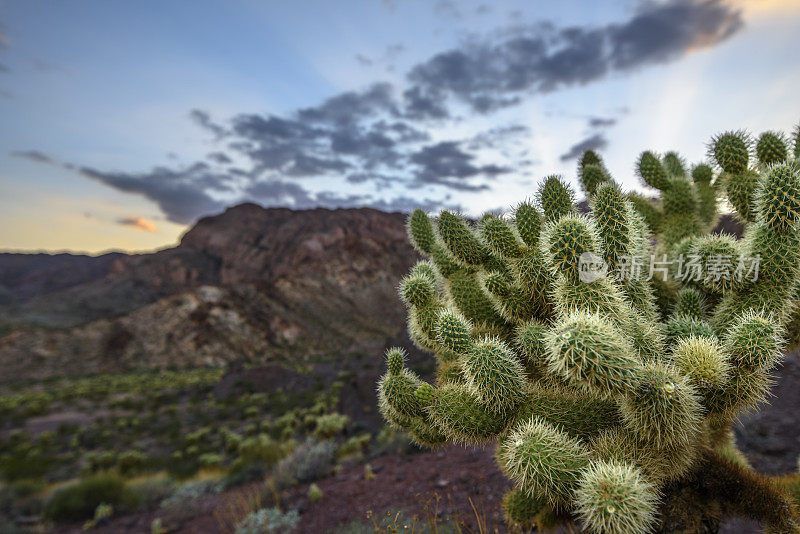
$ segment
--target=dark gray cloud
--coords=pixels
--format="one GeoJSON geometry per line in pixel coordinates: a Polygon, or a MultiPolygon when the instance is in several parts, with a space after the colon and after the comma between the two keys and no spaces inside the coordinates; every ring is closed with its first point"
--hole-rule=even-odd
{"type": "Polygon", "coordinates": [[[27,150],[25,151],[14,151],[9,154],[13,157],[15,157],[29,160],[37,163],[54,164],[55,162],[51,157],[44,153],[40,151],[36,150],[27,150]]]}
{"type": "Polygon", "coordinates": [[[559,157],[561,161],[567,161],[578,158],[587,150],[601,150],[607,147],[608,141],[604,135],[600,133],[596,133],[569,147],[571,148],[559,157]]]}
{"type": "Polygon", "coordinates": [[[477,151],[487,148],[502,148],[507,146],[510,140],[530,133],[530,128],[524,125],[518,124],[509,124],[511,125],[496,127],[480,133],[472,137],[466,145],[471,151],[477,151]]]}
{"type": "Polygon", "coordinates": [[[743,27],[741,12],[721,0],[673,0],[667,3],[655,4],[646,3],[626,24],[609,26],[607,31],[610,48],[608,59],[612,68],[616,70],[627,70],[651,63],[657,63],[669,61],[681,56],[694,49],[711,47],[730,37],[743,27]]]}
{"type": "Polygon", "coordinates": [[[314,203],[314,199],[308,191],[296,183],[277,180],[272,181],[260,181],[251,185],[245,192],[246,196],[260,203],[268,206],[277,205],[284,205],[288,204],[297,208],[310,208],[314,203]]]}
{"type": "Polygon", "coordinates": [[[395,63],[397,59],[406,49],[402,43],[396,43],[387,46],[382,53],[375,55],[368,55],[363,53],[359,53],[354,56],[356,62],[363,67],[367,67],[380,66],[384,67],[386,71],[393,72],[395,69],[395,63]]]}
{"type": "Polygon", "coordinates": [[[360,65],[365,66],[370,66],[373,64],[373,60],[367,56],[363,54],[359,53],[354,56],[356,60],[360,65]]]}
{"type": "Polygon", "coordinates": [[[224,128],[212,121],[210,115],[205,111],[197,109],[192,109],[189,114],[190,118],[200,126],[211,132],[216,136],[222,136],[224,133],[224,128]]]}
{"type": "Polygon", "coordinates": [[[614,126],[617,122],[617,119],[612,117],[591,117],[588,122],[589,126],[593,128],[602,128],[614,126]]]}
{"type": "Polygon", "coordinates": [[[392,211],[409,212],[419,207],[427,211],[434,211],[442,209],[460,209],[460,206],[449,201],[447,197],[443,200],[434,200],[427,198],[422,200],[403,195],[388,199],[376,199],[370,194],[349,194],[343,195],[337,192],[324,191],[314,194],[310,193],[298,184],[284,181],[265,181],[256,183],[248,189],[246,198],[265,206],[284,206],[289,205],[296,209],[307,209],[322,207],[331,209],[343,208],[369,207],[385,211],[392,211]]]}
{"type": "MultiPolygon", "coordinates": [[[[232,163],[233,160],[227,155],[223,152],[212,152],[207,155],[208,159],[216,163],[224,165],[232,163]]],[[[175,158],[170,158],[173,159],[175,158]]]]}
{"type": "Polygon", "coordinates": [[[660,3],[646,2],[628,21],[594,28],[574,26],[561,28],[538,24],[504,38],[475,41],[465,46],[440,53],[413,68],[407,76],[412,85],[409,94],[439,102],[439,106],[429,103],[430,108],[437,110],[442,106],[441,101],[452,97],[467,103],[477,112],[484,113],[516,103],[520,94],[545,93],[564,87],[586,84],[601,79],[610,73],[630,71],[644,66],[674,60],[696,49],[711,47],[729,38],[743,27],[741,12],[721,0],[672,0],[660,3]]]}
{"type": "Polygon", "coordinates": [[[465,191],[479,191],[489,189],[488,185],[484,183],[478,184],[472,183],[469,179],[480,175],[491,178],[509,172],[508,168],[495,165],[477,165],[473,163],[475,156],[463,150],[458,142],[448,141],[426,146],[411,155],[410,162],[418,167],[412,186],[435,185],[442,185],[454,190],[465,191]]]}

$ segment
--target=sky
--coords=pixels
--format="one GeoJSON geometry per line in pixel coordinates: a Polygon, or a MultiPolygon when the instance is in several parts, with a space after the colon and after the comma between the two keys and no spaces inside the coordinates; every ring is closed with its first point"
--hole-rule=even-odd
{"type": "Polygon", "coordinates": [[[800,0],[638,0],[612,1],[362,0],[231,1],[0,0],[0,250],[99,253],[111,250],[146,251],[173,246],[195,221],[242,202],[299,209],[369,207],[392,211],[456,209],[471,216],[507,208],[535,193],[540,179],[559,173],[577,189],[576,161],[584,149],[598,150],[615,179],[627,189],[643,189],[632,169],[641,150],[678,151],[690,162],[704,161],[710,136],[731,129],[791,131],[800,120],[800,0]]]}

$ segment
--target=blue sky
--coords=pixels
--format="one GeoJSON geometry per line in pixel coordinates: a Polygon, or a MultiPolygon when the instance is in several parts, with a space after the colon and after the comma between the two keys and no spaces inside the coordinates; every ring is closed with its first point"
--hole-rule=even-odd
{"type": "Polygon", "coordinates": [[[723,129],[790,130],[800,119],[799,0],[707,0],[518,2],[373,0],[332,2],[111,1],[21,0],[0,2],[0,249],[98,252],[111,249],[146,250],[172,245],[194,220],[243,201],[298,208],[371,206],[388,210],[459,208],[470,214],[506,207],[533,193],[540,178],[558,172],[575,184],[575,156],[582,147],[598,148],[616,179],[627,188],[642,188],[633,174],[633,162],[642,149],[678,150],[692,163],[704,158],[707,139],[723,129]]]}

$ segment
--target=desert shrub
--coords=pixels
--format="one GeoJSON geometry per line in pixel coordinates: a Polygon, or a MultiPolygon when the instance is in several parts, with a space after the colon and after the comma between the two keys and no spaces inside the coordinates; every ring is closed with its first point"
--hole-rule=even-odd
{"type": "Polygon", "coordinates": [[[344,458],[360,454],[367,448],[372,436],[368,432],[357,436],[351,437],[339,447],[336,453],[336,458],[344,458]]]}
{"type": "Polygon", "coordinates": [[[161,508],[167,508],[185,504],[198,499],[203,496],[216,494],[222,491],[223,487],[220,483],[214,480],[203,480],[199,481],[189,482],[176,488],[172,495],[161,502],[161,508]]]}
{"type": "Polygon", "coordinates": [[[256,436],[247,438],[242,441],[238,449],[239,455],[230,466],[230,474],[227,484],[233,486],[256,480],[263,479],[267,473],[277,462],[283,458],[296,446],[292,440],[282,442],[276,441],[266,434],[262,433],[256,436]]]}
{"type": "Polygon", "coordinates": [[[29,446],[28,444],[24,444],[10,453],[0,456],[0,474],[5,480],[10,481],[25,479],[39,478],[45,475],[57,462],[57,458],[46,452],[40,447],[29,446]]]}
{"type": "Polygon", "coordinates": [[[179,480],[184,480],[193,476],[199,471],[200,465],[196,456],[188,455],[181,451],[175,451],[171,456],[171,460],[167,465],[167,470],[170,475],[179,480]]]}
{"type": "Polygon", "coordinates": [[[285,456],[287,444],[274,440],[266,434],[261,434],[244,440],[239,447],[239,458],[249,462],[257,461],[269,466],[273,465],[285,456]]]}
{"type": "Polygon", "coordinates": [[[186,435],[185,440],[186,445],[198,445],[208,441],[211,434],[211,429],[207,427],[203,427],[186,435]]]}
{"type": "Polygon", "coordinates": [[[314,482],[309,486],[308,493],[308,497],[312,502],[316,502],[322,499],[324,495],[321,489],[314,482]]]}
{"type": "Polygon", "coordinates": [[[148,463],[148,459],[146,455],[140,451],[134,450],[121,453],[117,460],[117,469],[120,474],[124,476],[130,476],[138,474],[144,470],[148,463]]]}
{"type": "Polygon", "coordinates": [[[289,434],[293,433],[300,423],[296,413],[293,411],[284,414],[276,419],[273,426],[274,432],[279,436],[280,436],[288,432],[289,434]]]}
{"type": "Polygon", "coordinates": [[[295,529],[299,520],[299,513],[295,510],[284,513],[277,508],[267,508],[256,511],[250,514],[246,517],[237,525],[235,534],[262,534],[283,533],[290,532],[295,529]]]}
{"type": "Polygon", "coordinates": [[[26,479],[22,479],[0,487],[0,515],[26,515],[31,516],[40,514],[42,509],[43,503],[40,494],[45,489],[45,484],[42,480],[26,479]]]}
{"type": "Polygon", "coordinates": [[[345,415],[334,413],[318,416],[316,419],[316,425],[314,431],[314,436],[319,439],[329,439],[342,432],[349,423],[350,419],[345,415]]]}
{"type": "Polygon", "coordinates": [[[114,513],[114,507],[111,505],[106,503],[102,503],[96,508],[92,519],[84,524],[83,529],[88,530],[108,522],[114,513]]]}
{"type": "Polygon", "coordinates": [[[201,468],[213,468],[218,467],[222,464],[222,459],[221,455],[214,453],[203,453],[198,458],[198,463],[201,468]]]}
{"type": "Polygon", "coordinates": [[[393,428],[389,426],[384,426],[381,430],[376,438],[377,445],[375,453],[390,453],[411,454],[421,452],[421,450],[411,439],[408,433],[393,428]]]}
{"type": "Polygon", "coordinates": [[[129,483],[129,486],[141,496],[143,505],[147,508],[151,508],[159,504],[166,499],[173,495],[176,489],[176,483],[171,478],[164,476],[155,476],[140,480],[136,480],[129,483]]]}
{"type": "Polygon", "coordinates": [[[110,505],[119,510],[129,511],[135,509],[141,502],[140,496],[125,486],[124,481],[116,475],[108,474],[100,474],[84,479],[56,491],[46,503],[43,513],[44,518],[58,522],[68,522],[85,520],[93,518],[95,511],[99,505],[104,503],[110,505]]]}
{"type": "Polygon", "coordinates": [[[40,492],[45,488],[45,484],[42,480],[32,479],[21,479],[23,480],[18,480],[8,485],[8,487],[16,497],[21,498],[29,496],[40,492]]]}
{"type": "Polygon", "coordinates": [[[332,441],[328,440],[323,442],[307,441],[299,446],[287,457],[280,461],[276,468],[275,473],[276,482],[280,485],[287,486],[299,482],[306,482],[316,480],[328,474],[333,466],[336,447],[332,441]]]}
{"type": "Polygon", "coordinates": [[[241,445],[242,441],[242,437],[238,434],[227,429],[223,429],[221,432],[225,449],[226,452],[231,453],[238,451],[241,445]]]}
{"type": "Polygon", "coordinates": [[[117,462],[117,456],[115,452],[111,451],[104,451],[100,452],[89,453],[86,457],[86,469],[90,472],[96,472],[110,470],[117,462]]]}

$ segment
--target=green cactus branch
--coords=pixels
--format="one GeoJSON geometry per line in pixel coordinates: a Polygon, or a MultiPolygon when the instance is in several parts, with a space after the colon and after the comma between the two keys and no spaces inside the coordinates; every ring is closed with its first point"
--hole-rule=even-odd
{"type": "Polygon", "coordinates": [[[753,472],[732,439],[731,426],[741,412],[758,406],[769,395],[770,373],[781,360],[800,285],[800,165],[797,160],[798,131],[793,133],[791,148],[785,135],[767,131],[754,144],[744,132],[726,132],[712,139],[709,151],[717,170],[703,163],[690,167],[675,153],[642,152],[635,168],[645,184],[659,191],[657,200],[623,192],[595,153],[588,150],[578,163],[578,177],[592,212],[579,214],[572,189],[558,175],[545,178],[534,201],[521,203],[507,216],[486,215],[475,224],[447,210],[434,218],[417,209],[407,220],[411,243],[424,257],[400,283],[399,292],[408,309],[408,329],[415,343],[435,356],[438,371],[430,384],[405,367],[402,349],[387,351],[387,371],[378,384],[379,408],[389,425],[407,431],[420,446],[497,443],[497,463],[514,485],[502,501],[508,522],[525,527],[575,523],[592,533],[699,532],[730,514],[759,520],[773,533],[800,533],[796,478],[771,479],[753,472]],[[707,234],[717,216],[718,196],[724,193],[746,225],[744,239],[707,234]],[[664,255],[670,259],[666,280],[620,275],[632,259],[664,255]],[[715,258],[759,258],[757,277],[741,277],[710,270],[715,258]],[[704,278],[686,279],[684,255],[708,268],[704,278]]]}

